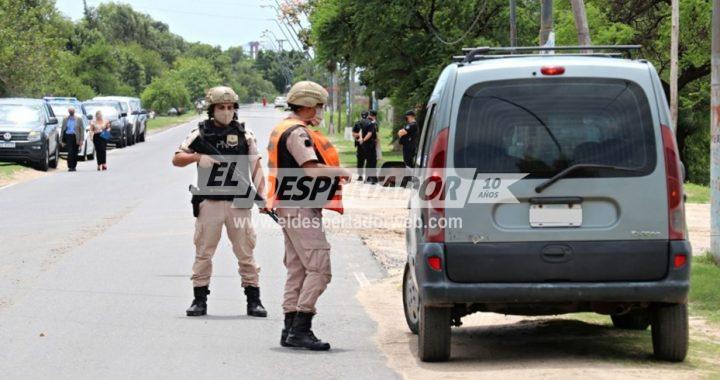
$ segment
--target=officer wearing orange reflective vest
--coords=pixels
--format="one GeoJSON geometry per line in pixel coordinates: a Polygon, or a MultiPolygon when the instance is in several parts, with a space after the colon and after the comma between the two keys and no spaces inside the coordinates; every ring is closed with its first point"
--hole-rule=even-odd
{"type": "Polygon", "coordinates": [[[341,187],[334,191],[322,201],[324,206],[301,206],[289,204],[287,199],[279,196],[283,173],[298,171],[311,178],[333,178],[341,182],[349,181],[351,173],[340,167],[338,151],[322,133],[311,128],[320,125],[323,118],[323,109],[328,97],[327,91],[317,83],[304,81],[294,85],[288,95],[288,103],[293,113],[275,127],[270,137],[268,164],[270,172],[268,176],[268,209],[276,208],[281,220],[285,243],[284,263],[287,271],[283,305],[285,319],[281,337],[281,345],[285,347],[296,347],[319,351],[330,350],[330,344],[318,339],[312,331],[312,320],[316,312],[316,302],[331,280],[330,247],[322,223],[322,208],[342,213],[341,187]]]}

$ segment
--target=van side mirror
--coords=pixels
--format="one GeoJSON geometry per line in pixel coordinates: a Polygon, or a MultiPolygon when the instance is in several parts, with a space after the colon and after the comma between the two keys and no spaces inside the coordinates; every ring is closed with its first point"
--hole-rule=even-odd
{"type": "Polygon", "coordinates": [[[127,117],[127,112],[123,112],[121,115],[121,117],[127,117]]]}
{"type": "Polygon", "coordinates": [[[57,118],[55,117],[50,117],[48,120],[47,125],[57,125],[59,122],[57,118]]]}
{"type": "Polygon", "coordinates": [[[137,110],[133,110],[135,111],[132,111],[132,115],[139,115],[140,113],[141,112],[137,110]]]}

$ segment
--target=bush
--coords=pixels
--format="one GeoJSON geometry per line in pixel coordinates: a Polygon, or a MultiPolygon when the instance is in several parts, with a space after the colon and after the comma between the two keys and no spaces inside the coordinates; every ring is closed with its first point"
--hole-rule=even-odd
{"type": "Polygon", "coordinates": [[[695,133],[687,137],[685,145],[684,153],[687,176],[687,181],[697,184],[709,185],[710,175],[710,133],[709,128],[704,128],[699,130],[695,133]]]}
{"type": "Polygon", "coordinates": [[[190,103],[190,96],[186,87],[182,80],[171,72],[155,80],[146,88],[141,97],[145,107],[154,110],[159,113],[163,113],[172,108],[183,109],[190,103]]]}

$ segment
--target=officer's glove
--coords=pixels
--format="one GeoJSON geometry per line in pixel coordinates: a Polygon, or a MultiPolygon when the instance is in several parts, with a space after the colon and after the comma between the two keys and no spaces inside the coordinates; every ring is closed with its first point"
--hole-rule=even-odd
{"type": "Polygon", "coordinates": [[[220,163],[209,155],[201,154],[199,157],[198,161],[198,165],[202,168],[207,169],[211,168],[215,165],[220,163]]]}

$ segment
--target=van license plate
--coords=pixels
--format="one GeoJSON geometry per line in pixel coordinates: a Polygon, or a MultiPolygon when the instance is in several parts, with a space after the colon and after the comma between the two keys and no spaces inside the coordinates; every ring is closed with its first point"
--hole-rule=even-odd
{"type": "Polygon", "coordinates": [[[16,147],[16,143],[14,142],[0,142],[0,148],[14,148],[16,147]]]}
{"type": "Polygon", "coordinates": [[[580,227],[582,224],[582,204],[530,204],[529,219],[531,227],[538,228],[569,227],[580,227]]]}

